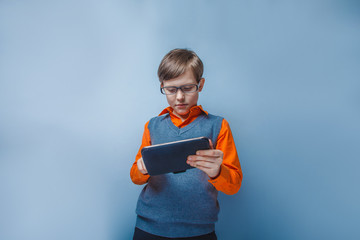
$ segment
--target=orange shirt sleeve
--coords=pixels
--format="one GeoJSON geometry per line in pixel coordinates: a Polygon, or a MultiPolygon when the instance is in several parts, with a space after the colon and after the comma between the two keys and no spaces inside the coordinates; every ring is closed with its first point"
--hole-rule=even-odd
{"type": "Polygon", "coordinates": [[[145,175],[140,172],[137,166],[137,161],[142,157],[141,153],[141,149],[146,146],[150,146],[151,145],[151,141],[150,134],[148,127],[149,121],[145,124],[142,140],[142,141],[141,145],[135,158],[135,161],[132,166],[130,172],[130,177],[133,183],[140,185],[147,183],[148,179],[149,179],[150,175],[146,174],[145,175]]]}
{"type": "Polygon", "coordinates": [[[208,180],[217,190],[229,195],[237,193],[240,189],[243,176],[237,152],[235,144],[230,127],[227,121],[223,119],[222,125],[217,141],[216,149],[223,151],[223,161],[221,165],[220,174],[215,178],[208,180]]]}

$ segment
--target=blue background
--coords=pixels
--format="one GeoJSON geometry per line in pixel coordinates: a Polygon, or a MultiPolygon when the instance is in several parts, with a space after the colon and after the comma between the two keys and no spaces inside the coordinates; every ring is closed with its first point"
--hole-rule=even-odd
{"type": "Polygon", "coordinates": [[[355,0],[287,1],[283,0],[251,1],[118,1],[112,0],[42,1],[0,0],[0,240],[40,240],[85,239],[96,240],[131,239],[135,221],[135,205],[142,186],[135,186],[130,180],[129,171],[140,144],[144,123],[168,105],[160,93],[156,71],[162,57],[173,48],[189,48],[197,52],[204,62],[206,83],[198,103],[211,113],[224,116],[230,123],[238,150],[244,176],[242,188],[235,196],[219,195],[221,211],[216,229],[219,239],[360,239],[359,223],[360,217],[359,159],[360,153],[360,2],[355,0]]]}

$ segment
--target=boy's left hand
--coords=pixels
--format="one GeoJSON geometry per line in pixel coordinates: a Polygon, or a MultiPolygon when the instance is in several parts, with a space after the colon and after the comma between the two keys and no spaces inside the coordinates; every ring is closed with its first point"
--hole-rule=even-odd
{"type": "MultiPolygon", "coordinates": [[[[211,149],[207,150],[200,150],[196,152],[196,155],[192,155],[188,156],[187,163],[192,166],[197,168],[205,172],[210,178],[214,178],[218,176],[220,173],[220,167],[222,163],[223,159],[223,152],[220,150],[214,149],[211,149]]],[[[210,144],[212,148],[212,144],[210,140],[210,144]]]]}

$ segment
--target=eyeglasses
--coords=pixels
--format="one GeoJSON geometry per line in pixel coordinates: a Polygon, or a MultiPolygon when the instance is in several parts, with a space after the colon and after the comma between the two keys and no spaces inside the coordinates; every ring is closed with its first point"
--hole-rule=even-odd
{"type": "Polygon", "coordinates": [[[161,87],[160,90],[162,94],[167,95],[172,95],[176,94],[179,89],[184,93],[191,93],[196,92],[199,88],[200,87],[196,84],[189,84],[178,87],[173,86],[165,87],[161,87]]]}

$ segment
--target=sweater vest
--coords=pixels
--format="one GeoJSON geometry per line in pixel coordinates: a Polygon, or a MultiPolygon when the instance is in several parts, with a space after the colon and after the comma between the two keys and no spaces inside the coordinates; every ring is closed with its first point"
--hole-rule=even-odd
{"type": "MultiPolygon", "coordinates": [[[[196,168],[192,168],[180,173],[170,173],[150,177],[147,184],[143,189],[138,199],[136,211],[137,215],[136,227],[152,234],[167,237],[188,237],[206,234],[215,230],[215,222],[217,221],[219,210],[219,205],[217,199],[218,192],[212,184],[208,182],[209,178],[206,173],[196,168]]],[[[152,145],[192,138],[205,136],[212,140],[215,148],[217,140],[222,124],[223,118],[218,116],[203,113],[192,122],[183,128],[179,128],[174,125],[171,120],[169,114],[166,114],[152,118],[149,122],[148,126],[152,145]]]]}

